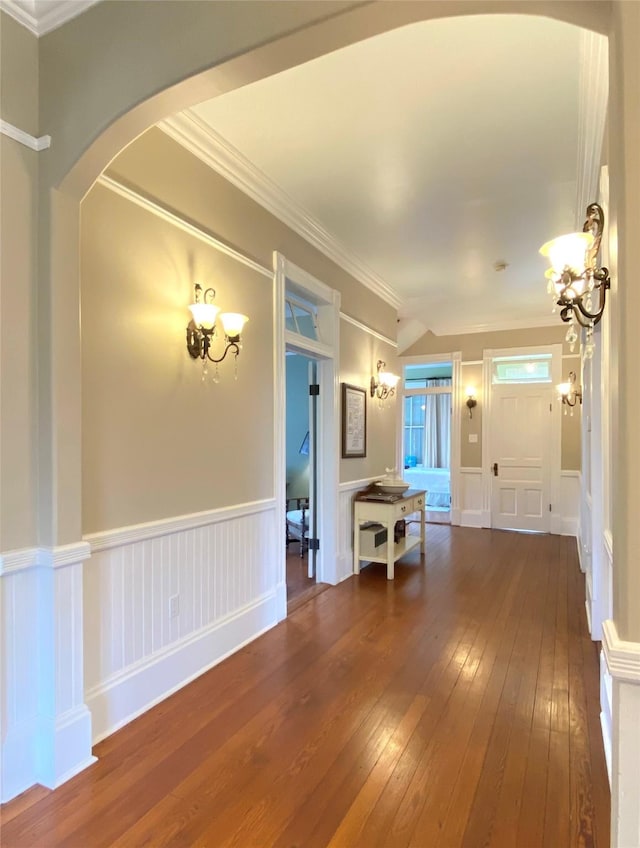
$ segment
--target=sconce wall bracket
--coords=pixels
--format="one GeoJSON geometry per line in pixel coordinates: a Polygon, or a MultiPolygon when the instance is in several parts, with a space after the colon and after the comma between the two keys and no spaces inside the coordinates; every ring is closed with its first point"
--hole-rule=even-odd
{"type": "Polygon", "coordinates": [[[477,400],[474,396],[469,396],[466,401],[466,405],[469,410],[469,418],[472,418],[472,411],[477,405],[477,400]]]}
{"type": "Polygon", "coordinates": [[[376,366],[377,376],[371,376],[370,387],[371,398],[376,397],[382,402],[395,394],[395,388],[399,379],[396,375],[384,371],[387,363],[382,360],[378,360],[376,366]]]}

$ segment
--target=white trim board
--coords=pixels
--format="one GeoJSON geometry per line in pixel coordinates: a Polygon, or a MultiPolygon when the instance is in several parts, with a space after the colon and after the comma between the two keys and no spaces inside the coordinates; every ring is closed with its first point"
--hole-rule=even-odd
{"type": "Polygon", "coordinates": [[[271,270],[253,260],[245,254],[231,247],[207,230],[192,223],[155,200],[131,188],[113,177],[103,174],[97,179],[96,183],[180,229],[190,235],[202,241],[231,258],[250,268],[271,281],[272,275],[271,270]]]}
{"type": "Polygon", "coordinates": [[[44,135],[40,137],[36,137],[20,129],[7,121],[0,119],[0,133],[9,137],[34,151],[39,152],[50,147],[51,143],[51,135],[44,135]]]}
{"type": "Polygon", "coordinates": [[[292,229],[379,297],[397,309],[403,302],[392,287],[365,265],[363,261],[343,245],[300,205],[226,140],[190,110],[186,111],[160,122],[157,126],[170,137],[292,229]]]}
{"type": "Polygon", "coordinates": [[[40,567],[56,569],[80,563],[90,558],[91,554],[91,549],[88,543],[83,541],[51,548],[39,547],[27,548],[8,551],[0,555],[0,576],[12,574],[32,568],[40,567]]]}
{"type": "Polygon", "coordinates": [[[372,336],[396,349],[398,346],[397,342],[388,337],[387,337],[354,318],[340,311],[340,319],[362,330],[372,336]]]}
{"type": "Polygon", "coordinates": [[[615,622],[611,620],[604,620],[602,630],[602,646],[608,672],[613,679],[640,684],[640,643],[627,641],[620,639],[615,622]]]}
{"type": "Polygon", "coordinates": [[[275,499],[265,499],[265,500],[178,516],[85,535],[84,540],[89,545],[92,552],[102,551],[166,535],[273,510],[276,504],[275,499]]]}

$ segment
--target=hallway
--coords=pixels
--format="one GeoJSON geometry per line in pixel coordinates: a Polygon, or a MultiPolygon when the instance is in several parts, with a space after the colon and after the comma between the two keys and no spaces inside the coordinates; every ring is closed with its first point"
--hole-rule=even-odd
{"type": "Polygon", "coordinates": [[[583,576],[578,569],[575,539],[428,525],[426,569],[415,552],[397,565],[395,582],[385,581],[384,567],[375,565],[296,609],[286,621],[96,747],[99,762],[53,793],[37,787],[3,807],[1,846],[97,848],[101,846],[284,846],[448,847],[608,846],[609,842],[609,794],[599,722],[598,654],[586,631],[583,576]]]}

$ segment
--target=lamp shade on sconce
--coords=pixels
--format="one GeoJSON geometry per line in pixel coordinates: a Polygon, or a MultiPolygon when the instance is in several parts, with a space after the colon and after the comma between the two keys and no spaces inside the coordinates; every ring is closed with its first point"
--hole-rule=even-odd
{"type": "Polygon", "coordinates": [[[194,302],[188,306],[192,316],[192,320],[186,329],[186,344],[189,355],[194,359],[201,359],[203,363],[203,381],[208,373],[207,360],[216,364],[214,382],[218,381],[218,372],[217,365],[224,360],[229,352],[233,354],[236,361],[235,373],[237,378],[237,360],[241,347],[241,333],[248,319],[246,315],[239,313],[221,313],[220,308],[214,303],[215,291],[212,287],[204,291],[199,283],[194,285],[194,302]],[[218,317],[225,335],[224,346],[220,356],[213,356],[212,345],[218,331],[216,324],[218,317]]]}
{"type": "Polygon", "coordinates": [[[566,269],[576,276],[583,273],[585,265],[585,253],[593,247],[594,238],[591,232],[576,232],[563,235],[546,242],[540,249],[540,253],[549,259],[551,267],[545,275],[550,278],[557,278],[562,276],[566,269]]]}
{"type": "Polygon", "coordinates": [[[214,327],[218,313],[220,312],[220,308],[214,304],[210,303],[195,302],[189,306],[195,325],[204,329],[211,329],[214,327]]]}
{"type": "Polygon", "coordinates": [[[220,315],[220,319],[225,335],[230,339],[239,337],[243,330],[245,323],[249,320],[246,315],[239,313],[223,313],[220,315]]]}

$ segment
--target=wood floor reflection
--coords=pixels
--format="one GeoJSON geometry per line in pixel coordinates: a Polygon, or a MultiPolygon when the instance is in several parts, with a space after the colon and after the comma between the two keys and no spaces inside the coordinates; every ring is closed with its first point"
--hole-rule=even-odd
{"type": "Polygon", "coordinates": [[[396,565],[396,580],[386,581],[384,565],[377,565],[309,600],[272,630],[96,747],[99,762],[54,792],[34,789],[2,809],[2,846],[101,848],[105,846],[238,846],[242,848],[433,847],[560,848],[609,845],[609,794],[599,723],[597,650],[585,630],[584,578],[578,568],[575,539],[429,525],[426,565],[414,551],[396,565]]]}

